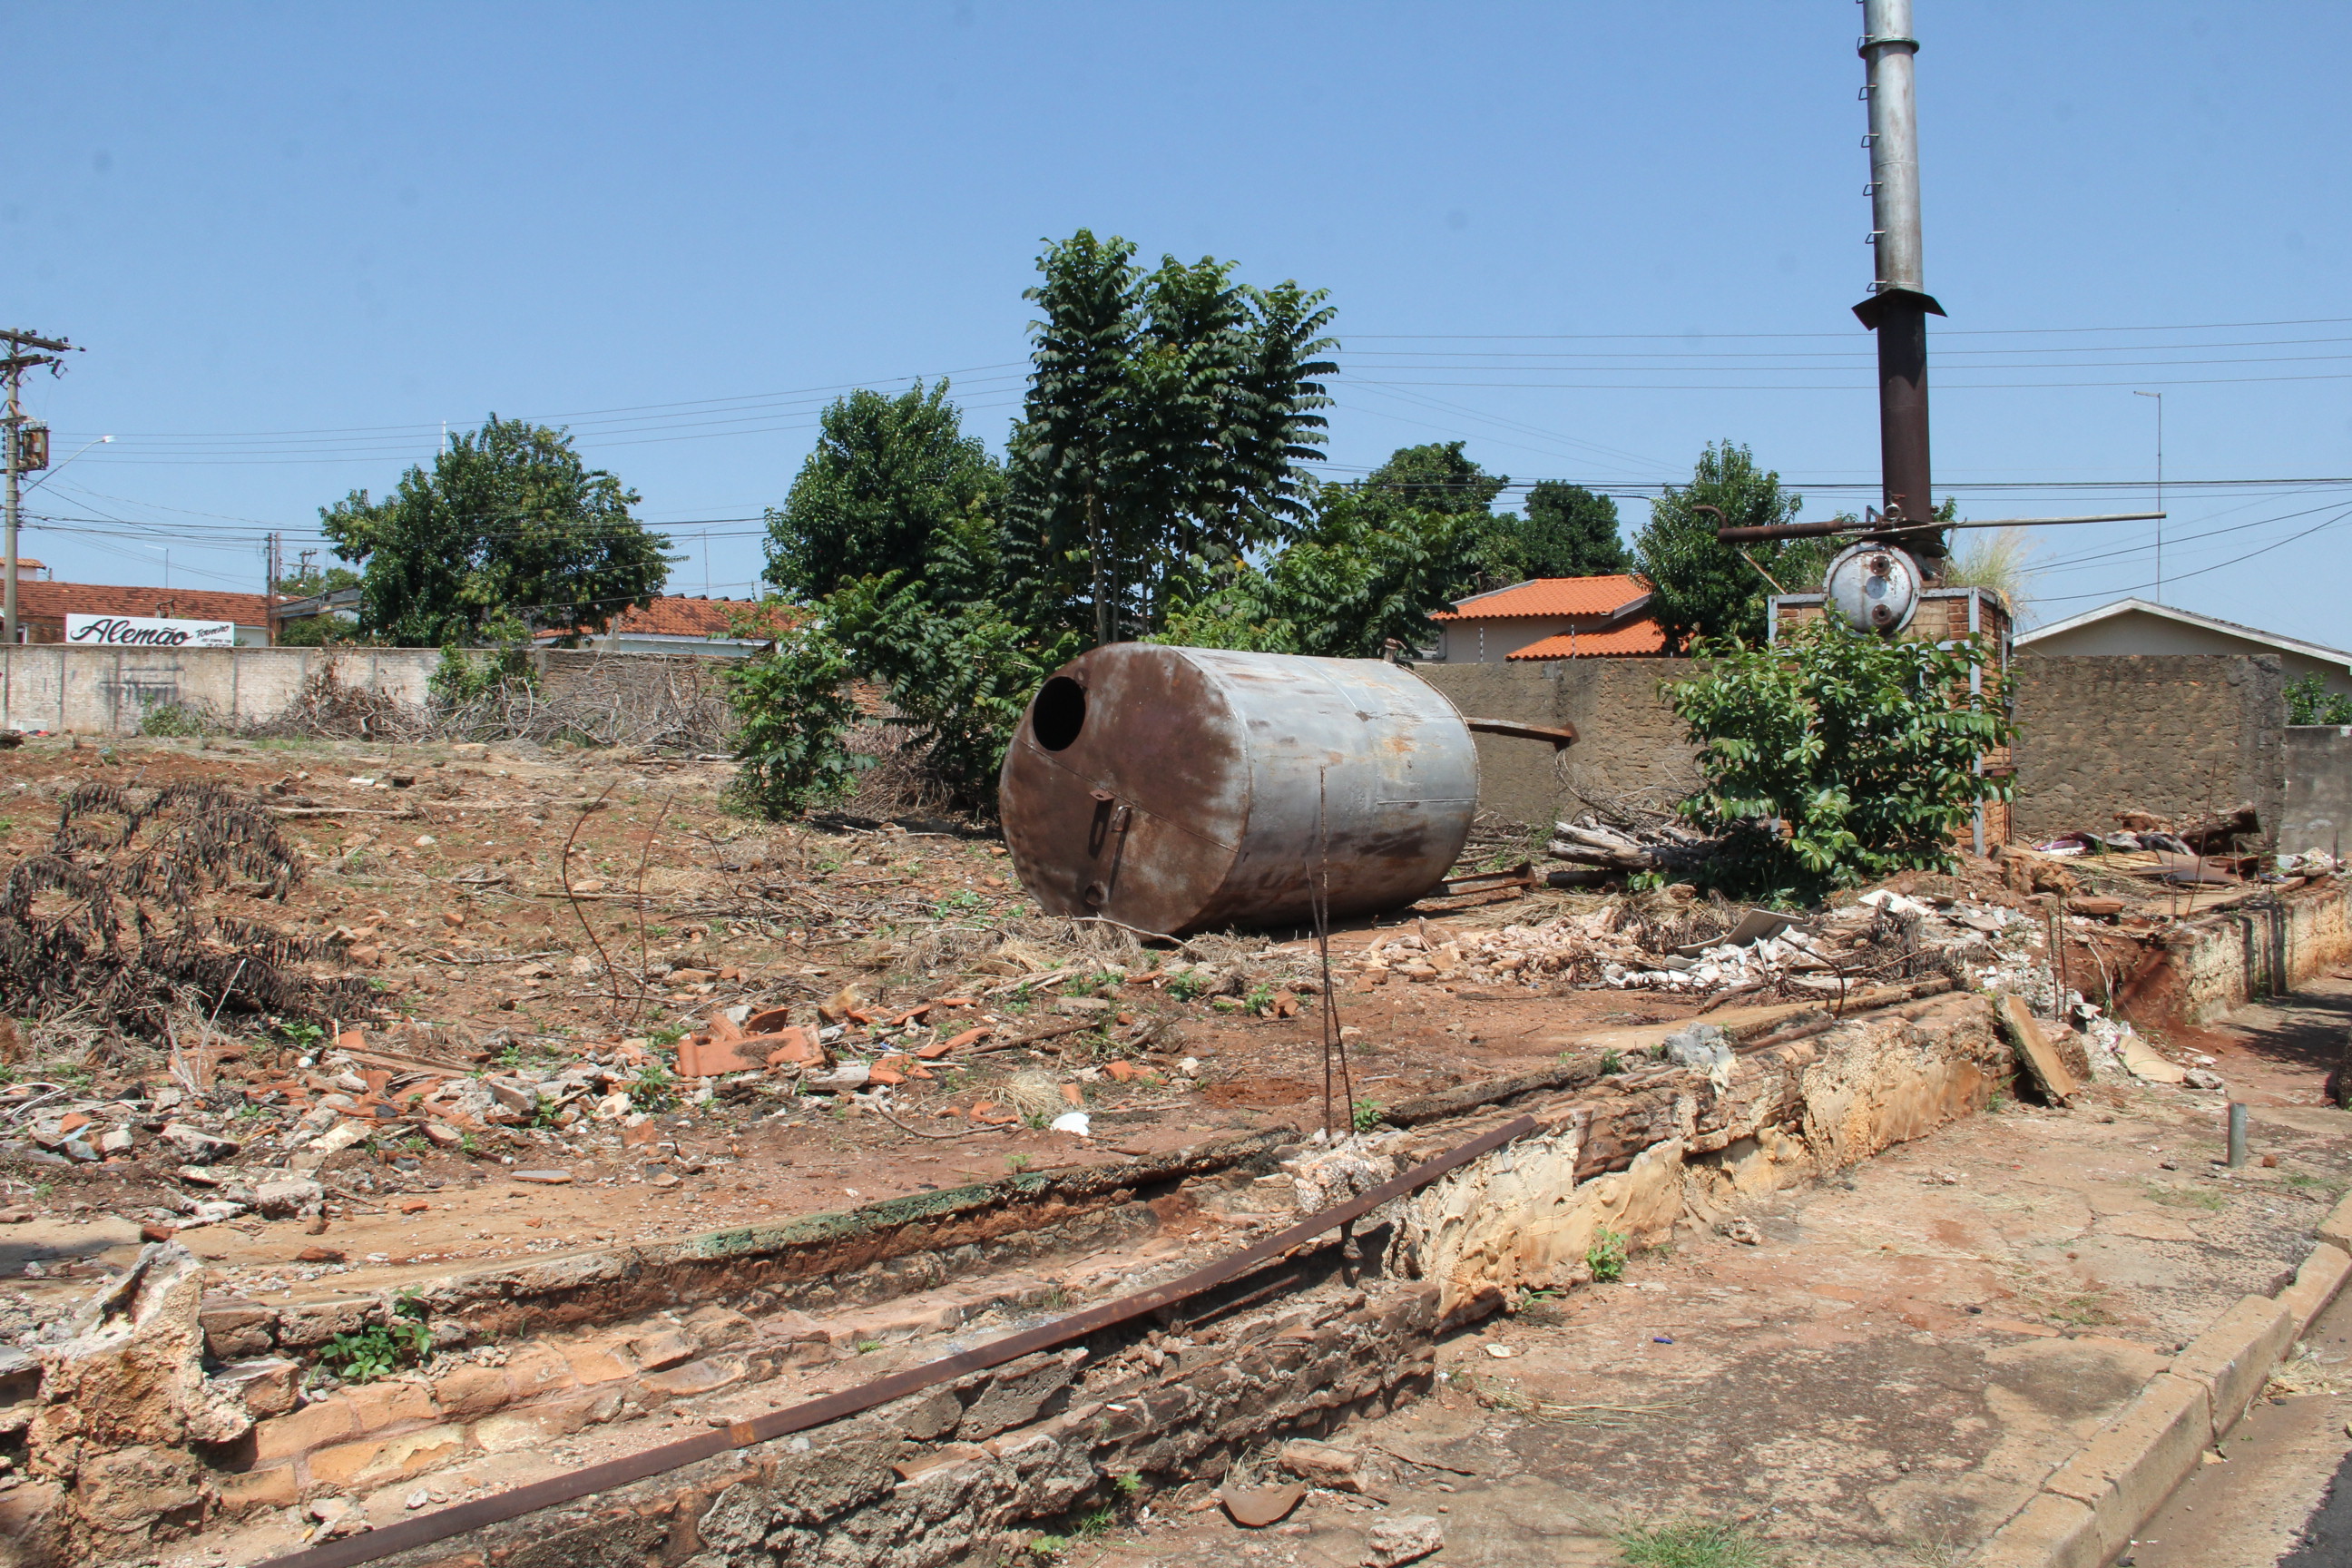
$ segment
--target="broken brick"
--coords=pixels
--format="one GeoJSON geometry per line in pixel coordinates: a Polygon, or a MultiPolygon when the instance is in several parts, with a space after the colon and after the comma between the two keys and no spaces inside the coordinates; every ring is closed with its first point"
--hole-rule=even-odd
{"type": "Polygon", "coordinates": [[[952,1051],[973,1044],[993,1032],[990,1026],[979,1026],[961,1032],[954,1037],[925,1045],[914,1053],[918,1058],[928,1060],[936,1059],[952,1051]]]}

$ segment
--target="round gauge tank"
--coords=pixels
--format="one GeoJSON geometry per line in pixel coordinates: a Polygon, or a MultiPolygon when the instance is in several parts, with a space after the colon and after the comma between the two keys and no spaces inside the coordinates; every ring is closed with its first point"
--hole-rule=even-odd
{"type": "Polygon", "coordinates": [[[1000,809],[1012,858],[1023,882],[1047,913],[1101,916],[1146,931],[1174,935],[1218,925],[1303,923],[1311,918],[1311,879],[1324,880],[1333,921],[1410,904],[1439,884],[1461,851],[1477,805],[1479,764],[1470,731],[1450,700],[1407,670],[1387,663],[1125,643],[1101,647],[1055,671],[1033,700],[1008,750],[1001,775],[1000,809]]]}

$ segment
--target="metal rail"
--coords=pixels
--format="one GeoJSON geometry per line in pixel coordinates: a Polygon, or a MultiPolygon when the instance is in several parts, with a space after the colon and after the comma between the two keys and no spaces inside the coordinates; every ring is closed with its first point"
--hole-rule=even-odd
{"type": "Polygon", "coordinates": [[[1019,1359],[1192,1297],[1260,1268],[1323,1232],[1352,1221],[1536,1129],[1534,1119],[1522,1115],[1345,1203],[1320,1212],[1241,1252],[1166,1284],[856,1387],[493,1496],[401,1521],[383,1529],[325,1542],[266,1562],[257,1568],[350,1568],[685,1467],[695,1462],[863,1412],[945,1381],[1019,1359]]]}
{"type": "Polygon", "coordinates": [[[2163,520],[2167,513],[2153,512],[2046,518],[2023,518],[1907,523],[1868,522],[1835,520],[1822,522],[1776,525],[1718,527],[1715,535],[1720,542],[1734,543],[1851,534],[1876,539],[1893,539],[1905,535],[1952,530],[2084,524],[2163,520]]]}

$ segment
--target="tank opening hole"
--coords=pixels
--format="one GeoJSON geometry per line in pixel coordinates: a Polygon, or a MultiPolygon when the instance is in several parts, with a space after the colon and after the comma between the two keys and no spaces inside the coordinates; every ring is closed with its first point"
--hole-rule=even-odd
{"type": "Polygon", "coordinates": [[[1086,720],[1086,693],[1078,682],[1067,677],[1055,677],[1046,683],[1033,705],[1032,728],[1036,743],[1052,752],[1065,750],[1077,739],[1086,720]]]}

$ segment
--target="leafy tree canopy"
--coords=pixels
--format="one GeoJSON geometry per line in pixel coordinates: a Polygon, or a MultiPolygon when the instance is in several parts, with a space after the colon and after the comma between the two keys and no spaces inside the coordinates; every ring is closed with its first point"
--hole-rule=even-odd
{"type": "Polygon", "coordinates": [[[1532,486],[1526,500],[1526,516],[1509,530],[1519,579],[1598,575],[1623,573],[1628,567],[1628,554],[1620,532],[1615,501],[1577,485],[1549,480],[1532,486]]]}
{"type": "Polygon", "coordinates": [[[1082,230],[1040,257],[1041,282],[1024,296],[1038,306],[1031,384],[1011,443],[1005,557],[1029,599],[1027,617],[1092,629],[1097,643],[1155,629],[1176,598],[1218,564],[1286,541],[1306,522],[1310,481],[1299,468],[1325,441],[1321,377],[1331,374],[1327,296],[1289,282],[1264,289],[1234,281],[1233,263],[1209,258],[1188,264],[1169,257],[1149,273],[1137,264],[1132,242],[1082,230]]]}
{"type": "Polygon", "coordinates": [[[959,409],[946,399],[950,385],[944,379],[927,390],[919,384],[895,397],[862,388],[835,402],[822,415],[817,446],[803,464],[782,510],[769,510],[766,579],[793,598],[812,602],[862,576],[895,572],[917,578],[926,574],[940,539],[965,539],[977,522],[992,528],[1003,489],[1003,472],[979,438],[963,435],[959,409]]]}
{"type": "Polygon", "coordinates": [[[1492,502],[1509,483],[1507,476],[1491,476],[1465,454],[1465,442],[1457,440],[1400,448],[1356,486],[1362,505],[1376,515],[1388,516],[1404,510],[1490,517],[1492,502]]]}
{"type": "Polygon", "coordinates": [[[411,467],[392,495],[378,503],[362,489],[320,511],[321,530],[345,562],[363,564],[361,633],[400,646],[468,645],[527,635],[531,626],[598,631],[627,606],[649,604],[667,578],[667,537],[646,530],[630,513],[639,498],[610,473],[584,466],[566,432],[491,415],[482,428],[453,437],[427,469],[411,467]]]}
{"type": "Polygon", "coordinates": [[[1724,526],[1764,526],[1794,521],[1803,498],[1781,489],[1777,472],[1758,468],[1749,448],[1727,442],[1708,445],[1695,467],[1692,481],[1653,502],[1651,518],[1634,540],[1633,566],[1653,585],[1652,611],[1666,635],[1669,651],[1680,651],[1696,637],[1760,641],[1766,634],[1766,597],[1772,592],[1764,572],[1792,593],[1816,588],[1832,550],[1816,539],[1745,546],[1753,566],[1738,547],[1717,542],[1717,517],[1701,507],[1719,509],[1724,526]]]}

